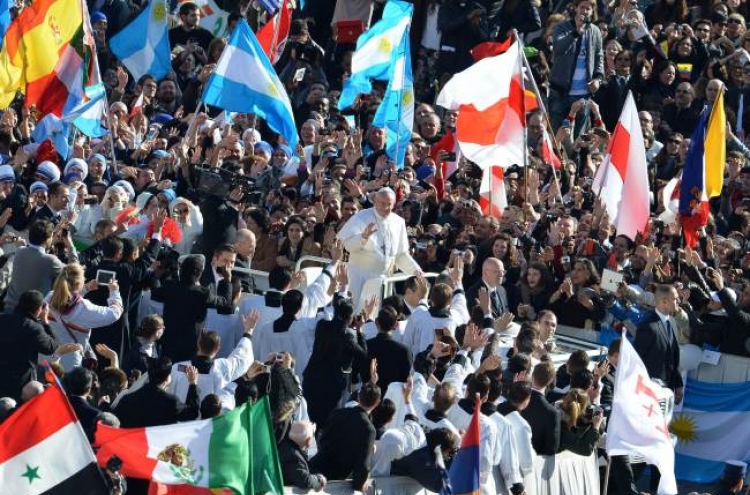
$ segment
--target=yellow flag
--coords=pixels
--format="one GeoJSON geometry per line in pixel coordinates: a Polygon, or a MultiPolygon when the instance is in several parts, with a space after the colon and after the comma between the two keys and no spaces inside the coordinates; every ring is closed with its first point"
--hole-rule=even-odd
{"type": "Polygon", "coordinates": [[[708,198],[719,196],[722,190],[723,182],[724,169],[726,161],[726,116],[724,108],[723,91],[720,91],[714,103],[708,124],[705,142],[705,191],[708,198]]]}

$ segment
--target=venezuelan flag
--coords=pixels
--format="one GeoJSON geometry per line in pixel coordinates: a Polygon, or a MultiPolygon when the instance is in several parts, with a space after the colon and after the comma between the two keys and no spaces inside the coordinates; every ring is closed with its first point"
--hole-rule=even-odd
{"type": "Polygon", "coordinates": [[[480,410],[481,404],[478,397],[475,401],[474,413],[469,427],[463,438],[461,446],[454,459],[450,467],[449,474],[453,495],[480,495],[480,439],[481,435],[480,418],[480,410]]]}
{"type": "Polygon", "coordinates": [[[75,50],[71,48],[71,43],[75,38],[83,46],[83,10],[81,0],[34,0],[10,25],[6,33],[0,53],[0,107],[4,108],[8,106],[19,90],[27,94],[27,104],[36,106],[43,113],[54,113],[59,117],[66,102],[71,83],[79,76],[81,64],[71,63],[82,61],[75,50]]]}

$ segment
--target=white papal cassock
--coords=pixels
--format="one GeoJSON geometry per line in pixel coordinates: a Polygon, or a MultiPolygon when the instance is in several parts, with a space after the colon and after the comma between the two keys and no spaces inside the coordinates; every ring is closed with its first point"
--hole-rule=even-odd
{"type": "Polygon", "coordinates": [[[397,269],[408,274],[412,274],[420,268],[409,253],[409,244],[404,219],[396,214],[392,213],[385,218],[378,215],[373,207],[359,212],[349,219],[339,232],[337,237],[343,241],[344,246],[349,253],[348,269],[349,273],[349,287],[355,303],[355,307],[359,310],[365,302],[361,297],[364,284],[369,279],[392,275],[397,269]],[[362,234],[370,223],[375,223],[377,230],[366,240],[362,239],[362,234]]]}

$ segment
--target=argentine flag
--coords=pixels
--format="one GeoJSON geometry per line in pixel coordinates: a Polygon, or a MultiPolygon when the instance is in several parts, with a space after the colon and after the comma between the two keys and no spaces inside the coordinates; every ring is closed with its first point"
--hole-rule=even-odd
{"type": "Polygon", "coordinates": [[[213,73],[210,77],[203,93],[203,102],[210,105],[232,112],[253,113],[264,119],[272,130],[282,136],[293,150],[297,147],[298,137],[291,104],[285,89],[255,36],[245,20],[241,19],[236,26],[227,45],[222,54],[213,73]]]}
{"type": "Polygon", "coordinates": [[[750,461],[750,383],[746,382],[724,384],[703,382],[689,378],[686,383],[683,408],[681,412],[676,412],[670,425],[670,431],[679,438],[676,448],[675,471],[678,479],[699,483],[712,483],[718,480],[722,473],[724,462],[728,460],[750,461]]]}
{"type": "Polygon", "coordinates": [[[158,80],[164,77],[169,73],[171,66],[171,52],[168,31],[167,9],[165,0],[151,0],[147,8],[142,11],[137,17],[110,40],[110,49],[122,62],[136,80],[140,79],[143,75],[150,74],[158,80]]]}
{"type": "Polygon", "coordinates": [[[403,168],[406,148],[412,136],[414,117],[414,94],[413,81],[409,43],[409,33],[405,32],[397,50],[392,75],[382,101],[377,110],[372,123],[376,127],[385,128],[387,137],[386,146],[387,155],[394,161],[399,169],[403,168]]]}
{"type": "Polygon", "coordinates": [[[82,133],[90,137],[102,137],[107,133],[107,129],[102,127],[102,118],[106,110],[107,101],[105,88],[101,82],[97,84],[86,88],[85,93],[87,99],[68,112],[63,117],[63,121],[73,124],[82,133]]]}
{"type": "Polygon", "coordinates": [[[352,73],[350,77],[344,84],[339,101],[339,109],[344,109],[353,105],[356,98],[359,94],[367,94],[373,89],[369,80],[389,80],[393,69],[393,53],[400,44],[404,36],[409,30],[413,8],[413,4],[398,0],[390,0],[386,5],[381,19],[369,30],[360,36],[357,42],[356,50],[352,57],[351,67],[352,73]]]}

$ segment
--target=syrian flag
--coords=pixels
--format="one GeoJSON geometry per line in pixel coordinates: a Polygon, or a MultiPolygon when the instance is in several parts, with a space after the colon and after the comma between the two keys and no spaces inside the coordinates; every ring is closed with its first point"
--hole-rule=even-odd
{"type": "Polygon", "coordinates": [[[281,11],[262,27],[257,31],[257,38],[263,50],[269,58],[272,64],[276,63],[281,55],[289,34],[292,14],[286,2],[284,2],[281,7],[281,11]]]}
{"type": "Polygon", "coordinates": [[[525,161],[525,137],[526,115],[521,56],[518,42],[513,42],[504,53],[493,57],[484,58],[467,69],[453,76],[448,82],[438,96],[436,104],[448,109],[458,111],[456,130],[456,137],[463,155],[483,169],[497,164],[506,168],[514,164],[523,165],[525,161]]]}
{"type": "Polygon", "coordinates": [[[607,154],[603,162],[597,170],[593,185],[594,192],[600,195],[605,207],[617,230],[617,235],[624,235],[634,241],[638,233],[646,230],[650,212],[650,197],[644,141],[635,103],[631,92],[629,92],[619,120],[614,130],[607,154]]]}
{"type": "Polygon", "coordinates": [[[87,439],[63,391],[57,386],[51,386],[41,394],[19,408],[0,427],[0,494],[47,495],[104,495],[109,493],[101,473],[96,464],[96,459],[87,439]]]}
{"type": "Polygon", "coordinates": [[[484,169],[482,180],[480,187],[480,205],[483,215],[490,215],[496,218],[501,218],[504,210],[508,205],[507,197],[504,180],[504,175],[503,168],[499,166],[492,166],[484,169]]]}

